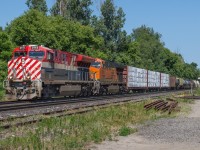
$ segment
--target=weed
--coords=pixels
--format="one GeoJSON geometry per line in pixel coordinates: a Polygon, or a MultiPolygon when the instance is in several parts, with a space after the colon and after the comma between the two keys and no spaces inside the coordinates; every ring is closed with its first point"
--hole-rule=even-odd
{"type": "Polygon", "coordinates": [[[126,136],[131,134],[137,131],[137,129],[134,129],[126,126],[122,126],[119,130],[119,135],[122,136],[126,136]]]}
{"type": "Polygon", "coordinates": [[[200,96],[200,88],[198,88],[194,90],[194,95],[200,96]]]}
{"type": "Polygon", "coordinates": [[[0,101],[4,101],[5,97],[4,98],[5,94],[4,90],[1,90],[0,88],[0,101]]]}
{"type": "Polygon", "coordinates": [[[190,99],[189,99],[177,98],[179,99],[175,99],[180,103],[183,103],[194,104],[194,100],[190,99]]]}

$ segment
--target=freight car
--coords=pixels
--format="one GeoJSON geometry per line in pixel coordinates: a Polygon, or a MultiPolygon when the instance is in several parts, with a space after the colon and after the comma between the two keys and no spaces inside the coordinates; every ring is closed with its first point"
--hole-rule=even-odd
{"type": "Polygon", "coordinates": [[[176,89],[183,89],[184,87],[184,79],[180,78],[176,78],[176,89]]]}
{"type": "Polygon", "coordinates": [[[22,46],[15,48],[12,55],[12,59],[8,63],[8,75],[3,85],[6,91],[6,96],[10,99],[17,99],[19,100],[24,99],[45,98],[59,96],[83,96],[98,95],[118,93],[123,93],[131,91],[140,91],[163,90],[173,89],[190,88],[193,84],[193,87],[198,87],[199,83],[196,81],[192,82],[189,80],[185,80],[171,76],[168,74],[130,66],[126,66],[112,62],[79,54],[70,53],[52,49],[43,46],[33,45],[28,45],[26,46],[22,46]]]}
{"type": "Polygon", "coordinates": [[[138,68],[130,66],[127,66],[125,70],[125,75],[126,89],[128,89],[130,91],[145,91],[160,90],[175,89],[176,87],[176,77],[171,76],[168,74],[163,73],[159,72],[151,71],[146,69],[138,68]]]}

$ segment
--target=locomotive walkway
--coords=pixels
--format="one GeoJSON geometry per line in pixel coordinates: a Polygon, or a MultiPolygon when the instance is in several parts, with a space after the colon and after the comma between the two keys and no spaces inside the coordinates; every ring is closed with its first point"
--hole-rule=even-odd
{"type": "Polygon", "coordinates": [[[120,150],[124,149],[129,150],[162,150],[169,150],[167,149],[174,150],[199,150],[200,144],[200,103],[200,99],[195,101],[195,104],[191,104],[192,110],[190,114],[185,116],[183,116],[176,118],[161,119],[154,122],[149,122],[143,126],[139,128],[137,133],[130,135],[127,137],[120,137],[115,141],[106,141],[101,144],[97,145],[93,145],[91,149],[96,150],[104,149],[105,150],[120,150]]]}

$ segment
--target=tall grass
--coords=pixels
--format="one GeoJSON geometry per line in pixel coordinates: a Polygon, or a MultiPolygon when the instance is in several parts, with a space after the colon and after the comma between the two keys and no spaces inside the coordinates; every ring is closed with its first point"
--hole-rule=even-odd
{"type": "Polygon", "coordinates": [[[136,125],[134,124],[142,123],[147,120],[153,120],[158,118],[168,116],[164,113],[159,113],[153,110],[147,111],[143,109],[143,105],[148,102],[141,102],[139,103],[130,103],[119,106],[112,106],[108,108],[100,109],[84,114],[77,114],[72,116],[68,116],[60,118],[45,119],[41,122],[36,124],[32,127],[25,127],[17,128],[15,132],[24,133],[20,135],[22,136],[14,137],[11,136],[5,139],[0,141],[0,149],[82,149],[88,144],[92,142],[98,143],[106,139],[112,139],[112,134],[114,133],[117,135],[122,135],[124,136],[136,131],[135,129],[132,129],[128,126],[136,125]]]}
{"type": "Polygon", "coordinates": [[[195,88],[194,95],[200,96],[200,88],[197,88],[196,90],[195,88]]]}

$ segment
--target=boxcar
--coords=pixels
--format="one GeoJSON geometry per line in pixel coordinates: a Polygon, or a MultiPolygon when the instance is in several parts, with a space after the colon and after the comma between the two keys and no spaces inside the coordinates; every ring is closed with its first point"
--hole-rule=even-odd
{"type": "Polygon", "coordinates": [[[176,87],[176,77],[174,76],[170,76],[170,87],[171,89],[175,89],[176,87]]]}

